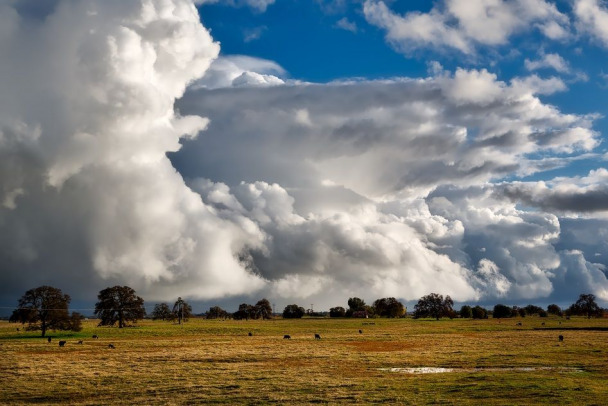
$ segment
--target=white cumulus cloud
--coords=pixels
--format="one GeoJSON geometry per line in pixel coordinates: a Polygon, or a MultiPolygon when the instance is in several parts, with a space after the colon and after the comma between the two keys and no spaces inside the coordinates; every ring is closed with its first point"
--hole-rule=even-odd
{"type": "Polygon", "coordinates": [[[541,0],[517,0],[513,1],[497,0],[443,0],[436,3],[428,13],[413,11],[400,15],[390,9],[386,2],[379,0],[366,0],[363,7],[365,18],[369,23],[386,30],[386,39],[400,51],[407,52],[426,47],[454,49],[466,54],[472,54],[478,46],[496,46],[506,44],[512,36],[536,28],[547,37],[554,40],[563,39],[569,36],[569,20],[567,16],[558,11],[554,4],[541,0]]]}

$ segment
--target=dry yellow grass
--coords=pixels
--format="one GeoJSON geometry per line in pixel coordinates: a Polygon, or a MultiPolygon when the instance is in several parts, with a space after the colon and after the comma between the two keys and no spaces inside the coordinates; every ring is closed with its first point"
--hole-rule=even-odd
{"type": "Polygon", "coordinates": [[[30,332],[16,331],[16,324],[0,323],[0,404],[72,404],[91,405],[114,404],[178,405],[187,404],[283,404],[340,403],[437,404],[606,404],[608,397],[608,320],[573,320],[525,318],[522,327],[515,326],[516,320],[397,320],[375,319],[372,326],[361,320],[312,319],[261,321],[212,321],[193,319],[183,327],[163,322],[144,321],[133,329],[97,328],[94,321],[86,321],[82,332],[70,334],[56,332],[51,344],[30,332]],[[420,375],[386,370],[406,367],[430,367],[457,368],[450,373],[420,375]],[[68,341],[62,349],[56,344],[60,337],[68,341]],[[291,334],[292,340],[283,340],[283,334],[291,334]],[[563,343],[558,342],[558,334],[566,336],[563,343]],[[314,333],[320,333],[322,340],[314,340],[314,333]],[[90,339],[93,334],[99,334],[99,340],[90,339]],[[117,349],[108,349],[108,343],[113,343],[117,349]]]}

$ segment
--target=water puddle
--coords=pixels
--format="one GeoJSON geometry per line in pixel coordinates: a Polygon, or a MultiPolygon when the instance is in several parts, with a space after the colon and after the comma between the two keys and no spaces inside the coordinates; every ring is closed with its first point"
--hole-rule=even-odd
{"type": "Polygon", "coordinates": [[[542,371],[571,372],[584,372],[584,370],[580,368],[568,367],[498,367],[476,368],[452,368],[430,367],[421,367],[399,368],[392,367],[394,368],[381,368],[378,370],[396,373],[415,374],[427,374],[450,373],[468,373],[491,372],[525,372],[542,371]]]}

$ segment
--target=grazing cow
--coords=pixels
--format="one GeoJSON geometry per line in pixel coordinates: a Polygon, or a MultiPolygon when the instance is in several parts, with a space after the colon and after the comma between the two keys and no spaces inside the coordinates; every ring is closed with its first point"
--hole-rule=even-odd
{"type": "Polygon", "coordinates": [[[48,344],[49,343],[52,341],[51,337],[48,337],[47,340],[48,344]]]}
{"type": "Polygon", "coordinates": [[[83,344],[83,340],[79,340],[78,343],[79,344],[83,344]]]}
{"type": "Polygon", "coordinates": [[[16,331],[20,331],[20,328],[16,328],[16,331]]]}
{"type": "Polygon", "coordinates": [[[115,349],[115,347],[111,342],[108,346],[109,349],[115,349]]]}
{"type": "Polygon", "coordinates": [[[252,336],[253,335],[251,331],[250,333],[249,331],[248,336],[252,336]]]}
{"type": "Polygon", "coordinates": [[[559,337],[558,337],[560,342],[563,342],[564,338],[563,335],[559,335],[559,337]]]}
{"type": "Polygon", "coordinates": [[[519,322],[515,325],[518,326],[522,326],[522,324],[523,323],[519,322]]]}
{"type": "Polygon", "coordinates": [[[62,347],[66,344],[66,341],[62,341],[64,340],[60,341],[59,342],[59,346],[62,347]]]}
{"type": "Polygon", "coordinates": [[[289,335],[284,335],[283,339],[291,339],[291,336],[289,335]]]}
{"type": "Polygon", "coordinates": [[[321,338],[322,337],[318,334],[315,334],[315,339],[316,339],[320,340],[321,338]]]}
{"type": "Polygon", "coordinates": [[[363,332],[360,328],[359,330],[359,334],[362,334],[363,332]]]}
{"type": "Polygon", "coordinates": [[[541,322],[543,323],[540,325],[545,326],[545,322],[541,322]]]}
{"type": "Polygon", "coordinates": [[[98,339],[98,336],[97,335],[93,335],[92,338],[94,339],[98,339]]]}

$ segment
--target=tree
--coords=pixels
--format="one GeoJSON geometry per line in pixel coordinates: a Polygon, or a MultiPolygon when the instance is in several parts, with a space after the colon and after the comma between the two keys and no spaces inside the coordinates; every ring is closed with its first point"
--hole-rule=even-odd
{"type": "Polygon", "coordinates": [[[486,309],[478,305],[472,308],[472,315],[473,319],[487,319],[488,317],[488,313],[486,309]]]}
{"type": "Polygon", "coordinates": [[[284,309],[283,314],[283,318],[301,318],[305,313],[305,309],[295,304],[290,304],[292,305],[287,305],[284,309]]]}
{"type": "Polygon", "coordinates": [[[577,302],[570,306],[570,307],[567,311],[568,314],[575,315],[580,315],[587,316],[587,318],[596,317],[600,317],[603,315],[603,311],[598,305],[595,300],[595,296],[592,294],[581,294],[577,302]]]}
{"type": "Polygon", "coordinates": [[[68,312],[68,306],[71,300],[70,296],[64,293],[59,289],[45,285],[37,288],[28,290],[21,298],[18,303],[18,308],[14,310],[9,321],[18,322],[23,324],[28,323],[27,330],[40,330],[43,338],[48,330],[64,330],[81,331],[80,314],[74,312],[71,317],[68,312]]]}
{"type": "Polygon", "coordinates": [[[134,290],[127,286],[115,286],[109,287],[99,292],[98,297],[98,301],[95,306],[95,314],[100,320],[99,326],[103,326],[107,325],[112,326],[118,322],[119,328],[125,327],[129,321],[134,323],[138,320],[145,318],[144,300],[140,297],[136,295],[134,290]]]}
{"type": "Polygon", "coordinates": [[[178,324],[182,324],[182,321],[186,322],[192,315],[192,307],[179,296],[177,300],[174,304],[172,312],[175,318],[178,319],[178,324]]]}
{"type": "Polygon", "coordinates": [[[270,319],[272,318],[272,307],[270,303],[267,299],[266,299],[265,298],[258,301],[255,306],[255,318],[270,319]]]}
{"type": "Polygon", "coordinates": [[[351,313],[357,311],[364,311],[366,306],[366,303],[361,299],[357,297],[352,297],[354,298],[349,298],[347,304],[348,302],[349,309],[351,313]]]}
{"type": "Polygon", "coordinates": [[[373,305],[373,313],[379,316],[383,316],[393,318],[402,317],[405,313],[405,308],[402,303],[393,297],[389,297],[376,300],[373,305]]]}
{"type": "Polygon", "coordinates": [[[512,308],[502,304],[498,304],[494,306],[492,317],[495,318],[509,318],[514,316],[513,314],[513,310],[512,308]]]}
{"type": "Polygon", "coordinates": [[[171,320],[175,319],[167,303],[162,303],[160,304],[156,304],[153,310],[151,315],[153,320],[171,320]]]}
{"type": "Polygon", "coordinates": [[[463,307],[462,305],[460,312],[460,316],[463,318],[473,318],[473,314],[471,306],[465,305],[463,307]]]}
{"type": "Polygon", "coordinates": [[[525,307],[524,308],[526,315],[533,315],[537,314],[540,315],[540,314],[545,311],[540,307],[530,304],[525,307]]]}
{"type": "Polygon", "coordinates": [[[240,305],[239,306],[239,310],[238,308],[237,312],[233,313],[233,318],[236,320],[240,320],[244,319],[248,320],[250,318],[255,318],[255,314],[256,314],[254,306],[244,303],[240,305]]]}
{"type": "Polygon", "coordinates": [[[414,311],[414,318],[431,317],[438,319],[442,317],[454,317],[453,302],[449,295],[444,298],[443,296],[435,293],[430,294],[422,297],[415,306],[414,311]]]}
{"type": "Polygon", "coordinates": [[[559,305],[554,304],[550,304],[547,308],[547,313],[559,316],[563,316],[563,312],[559,305]]]}
{"type": "Polygon", "coordinates": [[[220,307],[218,306],[213,306],[207,311],[205,315],[207,319],[227,318],[229,314],[229,313],[220,307]]]}
{"type": "Polygon", "coordinates": [[[329,310],[330,317],[345,317],[346,313],[346,311],[343,307],[337,306],[339,307],[334,307],[329,310]]]}

